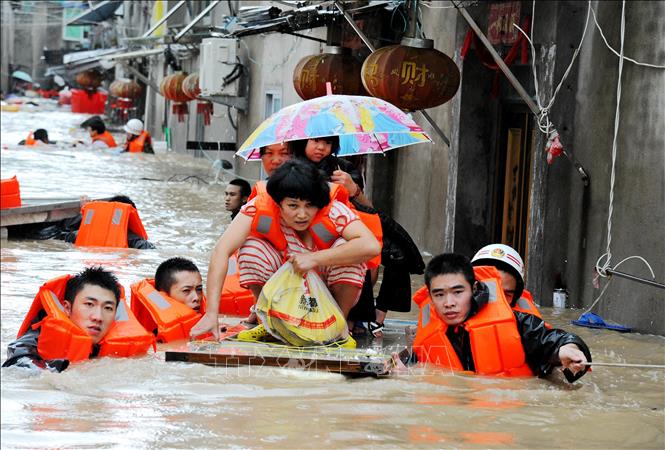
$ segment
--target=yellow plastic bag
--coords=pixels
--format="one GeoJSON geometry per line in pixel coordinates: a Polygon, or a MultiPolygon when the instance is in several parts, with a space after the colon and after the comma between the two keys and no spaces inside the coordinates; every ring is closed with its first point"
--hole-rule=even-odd
{"type": "Polygon", "coordinates": [[[272,276],[263,287],[256,305],[256,312],[262,322],[271,335],[287,344],[295,346],[309,346],[324,345],[348,338],[348,330],[346,321],[338,305],[325,284],[315,271],[309,271],[304,277],[295,272],[290,262],[286,262],[272,276]]]}

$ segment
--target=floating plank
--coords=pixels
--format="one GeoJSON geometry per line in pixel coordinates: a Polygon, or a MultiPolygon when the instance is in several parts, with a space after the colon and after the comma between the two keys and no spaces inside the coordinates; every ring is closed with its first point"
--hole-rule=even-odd
{"type": "MultiPolygon", "coordinates": [[[[81,204],[80,199],[58,199],[54,198],[50,199],[45,198],[37,199],[23,198],[21,207],[4,209],[0,210],[0,227],[5,227],[38,223],[53,222],[68,218],[74,217],[80,213],[81,209],[81,204]]],[[[109,198],[91,200],[91,201],[108,200],[109,198]]]]}
{"type": "Polygon", "coordinates": [[[343,374],[381,376],[387,375],[394,366],[392,358],[390,354],[381,353],[374,349],[348,349],[336,347],[292,347],[277,343],[245,342],[230,340],[220,342],[208,341],[193,341],[176,350],[165,352],[165,361],[170,362],[181,362],[198,363],[218,367],[236,367],[244,365],[259,367],[271,367],[294,368],[305,370],[316,370],[343,374]]]}

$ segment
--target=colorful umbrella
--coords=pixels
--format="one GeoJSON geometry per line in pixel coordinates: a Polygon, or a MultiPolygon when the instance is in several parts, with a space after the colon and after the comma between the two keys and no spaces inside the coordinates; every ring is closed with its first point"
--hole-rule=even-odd
{"type": "Polygon", "coordinates": [[[248,160],[260,159],[259,150],[263,146],[295,140],[332,136],[340,136],[340,151],[337,156],[348,156],[362,154],[381,153],[394,148],[432,141],[418,124],[414,122],[412,118],[397,107],[383,100],[373,97],[341,95],[327,95],[298,103],[284,108],[266,119],[247,139],[241,146],[236,155],[248,160]]]}
{"type": "Polygon", "coordinates": [[[33,81],[30,75],[25,72],[16,70],[18,71],[15,71],[10,75],[14,78],[16,78],[26,82],[32,83],[33,81]]]}

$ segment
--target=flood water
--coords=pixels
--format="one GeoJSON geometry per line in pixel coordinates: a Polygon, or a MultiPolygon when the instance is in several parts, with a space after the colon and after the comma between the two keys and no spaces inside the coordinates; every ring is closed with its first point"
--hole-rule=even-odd
{"type": "MultiPolygon", "coordinates": [[[[422,447],[427,448],[665,448],[665,370],[598,366],[571,387],[559,375],[550,379],[501,379],[454,374],[429,368],[415,368],[407,373],[381,379],[367,378],[349,379],[341,375],[272,368],[221,368],[165,362],[162,350],[134,360],[105,358],[74,365],[62,373],[32,373],[23,369],[10,368],[1,370],[1,444],[3,448],[366,448],[422,447]]],[[[1,347],[2,361],[40,285],[54,276],[80,271],[85,265],[102,264],[114,270],[128,293],[130,283],[152,275],[159,262],[174,255],[194,259],[205,277],[210,250],[231,219],[223,207],[224,183],[210,184],[216,176],[209,160],[168,153],[154,155],[120,154],[80,147],[68,148],[63,142],[85,137],[78,125],[88,116],[54,111],[36,112],[2,112],[2,178],[18,175],[23,198],[75,198],[84,194],[94,198],[121,193],[133,198],[155,250],[86,251],[61,241],[3,240],[1,254],[1,347]],[[63,144],[49,149],[13,146],[32,129],[47,127],[50,136],[63,144]]],[[[582,311],[542,309],[551,324],[573,330],[589,344],[595,362],[665,364],[665,338],[582,328],[569,325],[582,311]]],[[[415,306],[409,314],[391,314],[391,318],[416,319],[415,306]]]]}

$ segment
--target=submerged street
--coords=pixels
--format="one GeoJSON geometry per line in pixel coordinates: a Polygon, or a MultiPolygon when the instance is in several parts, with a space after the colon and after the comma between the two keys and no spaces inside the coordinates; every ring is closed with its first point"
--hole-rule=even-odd
{"type": "MultiPolygon", "coordinates": [[[[564,384],[559,374],[551,379],[505,379],[457,374],[419,366],[384,379],[365,378],[351,379],[341,375],[262,367],[221,368],[164,362],[164,346],[144,357],[128,359],[101,358],[77,364],[62,373],[30,373],[18,368],[2,369],[2,448],[161,448],[234,447],[251,448],[391,448],[409,446],[424,448],[663,448],[665,442],[665,370],[599,366],[573,385],[564,384]]],[[[2,179],[17,175],[24,199],[76,199],[83,194],[95,199],[123,193],[134,201],[155,250],[85,250],[59,240],[3,240],[1,254],[1,353],[4,360],[8,343],[14,338],[39,286],[52,277],[81,270],[85,266],[102,264],[116,273],[128,296],[130,283],[153,275],[158,263],[174,255],[190,258],[199,266],[205,281],[211,248],[231,220],[223,205],[224,188],[233,175],[217,172],[209,159],[174,153],[130,154],[67,144],[86,137],[79,125],[88,115],[68,113],[52,105],[1,113],[2,179]],[[22,147],[14,145],[31,130],[43,127],[59,145],[46,147],[22,147]]],[[[584,311],[543,309],[545,321],[580,335],[591,349],[594,362],[664,365],[664,337],[575,327],[569,323],[584,311]]],[[[416,306],[407,314],[390,313],[390,318],[417,320],[416,306]]],[[[413,276],[413,289],[423,284],[421,276],[413,276]]]]}

